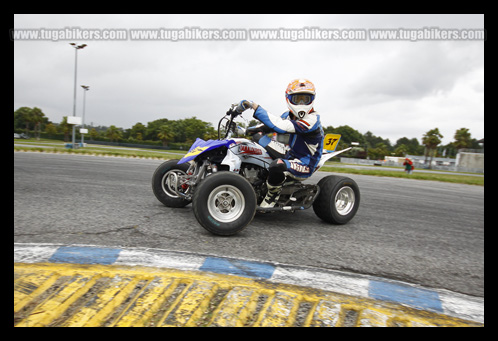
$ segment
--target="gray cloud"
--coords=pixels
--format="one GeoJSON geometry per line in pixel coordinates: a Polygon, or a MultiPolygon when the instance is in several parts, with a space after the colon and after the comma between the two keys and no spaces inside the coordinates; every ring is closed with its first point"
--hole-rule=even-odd
{"type": "MultiPolygon", "coordinates": [[[[323,124],[337,126],[347,124],[364,133],[369,130],[393,141],[402,136],[421,138],[423,132],[438,126],[445,136],[445,143],[451,142],[455,129],[467,126],[475,138],[484,137],[484,71],[483,42],[454,41],[430,41],[418,42],[396,41],[237,41],[127,41],[76,41],[89,45],[78,53],[78,93],[77,112],[81,113],[82,95],[81,84],[91,85],[87,95],[86,120],[97,125],[116,125],[127,129],[137,122],[144,123],[164,117],[176,119],[194,116],[214,124],[232,102],[245,98],[256,101],[272,112],[280,113],[286,110],[284,92],[289,80],[300,77],[310,78],[317,87],[316,109],[322,114],[323,124]]],[[[190,15],[14,15],[15,28],[55,28],[74,27],[103,29],[108,28],[182,28],[187,27],[216,28],[298,28],[309,27],[332,28],[419,28],[426,27],[469,28],[484,27],[483,15],[190,15]]],[[[21,106],[39,106],[53,122],[60,122],[63,116],[72,114],[74,59],[74,50],[68,45],[69,41],[14,41],[14,110],[21,106]]]]}

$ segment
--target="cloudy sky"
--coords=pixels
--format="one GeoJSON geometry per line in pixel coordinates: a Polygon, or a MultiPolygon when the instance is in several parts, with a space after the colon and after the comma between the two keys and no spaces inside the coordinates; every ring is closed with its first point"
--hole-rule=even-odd
{"type": "MultiPolygon", "coordinates": [[[[35,29],[40,39],[14,39],[14,110],[22,106],[39,107],[51,121],[58,123],[73,111],[74,63],[75,50],[68,43],[87,44],[86,48],[78,51],[77,116],[82,114],[83,91],[80,85],[88,85],[85,120],[89,124],[129,128],[137,122],[146,123],[160,118],[177,119],[195,116],[214,125],[233,102],[245,99],[253,100],[272,113],[279,114],[287,110],[284,94],[287,84],[295,78],[307,78],[315,84],[317,91],[315,106],[324,126],[348,125],[364,133],[369,131],[394,143],[399,137],[420,138],[427,131],[437,126],[444,136],[443,144],[451,142],[456,129],[469,128],[473,138],[484,138],[484,40],[443,39],[447,29],[451,29],[450,36],[484,28],[484,15],[437,15],[14,15],[14,29],[35,29]],[[162,31],[163,38],[172,38],[171,34],[201,34],[196,40],[132,39],[131,32],[137,29],[151,29],[152,35],[162,31]],[[71,34],[91,30],[104,34],[124,31],[127,35],[124,40],[96,39],[72,39],[71,34]],[[321,32],[335,30],[342,34],[358,29],[366,35],[361,39],[321,39],[313,30],[321,32]],[[230,29],[241,31],[244,39],[204,39],[203,35],[230,29]],[[370,34],[377,29],[390,29],[402,39],[375,40],[370,34]],[[253,30],[272,31],[277,39],[257,40],[253,30]]],[[[244,118],[251,119],[249,112],[244,118]]]]}

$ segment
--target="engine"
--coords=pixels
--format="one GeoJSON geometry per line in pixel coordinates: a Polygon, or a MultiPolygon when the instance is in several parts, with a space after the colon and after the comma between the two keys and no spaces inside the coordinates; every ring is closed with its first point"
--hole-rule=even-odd
{"type": "Polygon", "coordinates": [[[260,181],[264,180],[263,176],[264,176],[262,168],[258,166],[251,164],[243,164],[242,170],[242,174],[253,186],[255,185],[257,186],[260,181]]]}
{"type": "Polygon", "coordinates": [[[257,203],[260,204],[264,198],[266,194],[267,189],[266,184],[266,179],[268,175],[268,171],[263,168],[253,164],[248,164],[244,163],[242,166],[241,173],[252,185],[256,194],[257,199],[257,203]]]}

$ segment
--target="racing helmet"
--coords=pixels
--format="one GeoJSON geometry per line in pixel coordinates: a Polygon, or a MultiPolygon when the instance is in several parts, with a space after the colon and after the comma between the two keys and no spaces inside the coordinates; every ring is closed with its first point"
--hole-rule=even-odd
{"type": "Polygon", "coordinates": [[[312,111],[316,92],[315,91],[315,87],[313,83],[306,79],[296,79],[289,83],[285,93],[286,95],[286,101],[289,109],[293,115],[299,119],[302,119],[312,111]]]}

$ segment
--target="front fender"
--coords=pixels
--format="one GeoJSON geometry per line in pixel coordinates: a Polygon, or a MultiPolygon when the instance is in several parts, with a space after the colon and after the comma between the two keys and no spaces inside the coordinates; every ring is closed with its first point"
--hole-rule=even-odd
{"type": "Polygon", "coordinates": [[[221,165],[226,165],[229,167],[229,171],[232,172],[239,173],[240,171],[241,166],[242,162],[241,158],[233,153],[231,149],[230,148],[227,150],[227,154],[221,163],[221,165]]]}
{"type": "Polygon", "coordinates": [[[199,155],[207,151],[220,147],[225,146],[228,148],[231,144],[235,143],[235,141],[230,139],[226,140],[207,140],[207,141],[197,138],[193,145],[190,147],[189,152],[177,163],[180,164],[190,161],[194,159],[199,155]]]}

